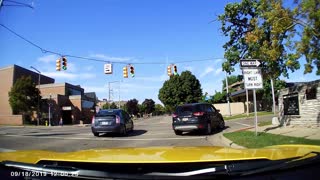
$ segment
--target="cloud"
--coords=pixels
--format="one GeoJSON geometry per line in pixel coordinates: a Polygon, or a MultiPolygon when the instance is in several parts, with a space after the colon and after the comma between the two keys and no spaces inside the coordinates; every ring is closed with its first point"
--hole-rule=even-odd
{"type": "Polygon", "coordinates": [[[86,71],[90,71],[95,67],[91,65],[86,67],[85,68],[86,71]]]}
{"type": "Polygon", "coordinates": [[[91,79],[96,77],[96,75],[95,74],[87,73],[82,73],[76,74],[78,73],[72,73],[61,71],[57,71],[52,72],[45,72],[41,73],[49,77],[63,79],[67,80],[84,79],[91,79]]]}
{"type": "Polygon", "coordinates": [[[217,75],[221,73],[222,73],[222,68],[218,68],[217,70],[216,68],[215,74],[217,75]]]}
{"type": "Polygon", "coordinates": [[[121,62],[131,60],[134,58],[130,57],[116,57],[110,56],[103,54],[92,54],[90,55],[89,56],[89,57],[96,58],[108,61],[116,61],[121,62]]]}
{"type": "Polygon", "coordinates": [[[37,60],[37,61],[46,63],[55,62],[58,58],[58,56],[56,55],[47,55],[45,56],[39,57],[37,60]]]}
{"type": "Polygon", "coordinates": [[[211,72],[215,71],[213,70],[215,69],[211,67],[207,67],[204,72],[203,71],[200,75],[201,78],[205,76],[211,72]]]}

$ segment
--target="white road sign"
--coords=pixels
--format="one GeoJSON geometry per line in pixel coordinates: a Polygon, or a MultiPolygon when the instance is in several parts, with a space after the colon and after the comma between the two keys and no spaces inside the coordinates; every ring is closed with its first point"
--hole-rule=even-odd
{"type": "Polygon", "coordinates": [[[261,69],[244,69],[242,70],[243,74],[245,87],[247,89],[262,89],[263,87],[263,82],[261,73],[261,69]]]}
{"type": "Polygon", "coordinates": [[[107,74],[112,74],[112,64],[104,64],[104,73],[107,74]]]}

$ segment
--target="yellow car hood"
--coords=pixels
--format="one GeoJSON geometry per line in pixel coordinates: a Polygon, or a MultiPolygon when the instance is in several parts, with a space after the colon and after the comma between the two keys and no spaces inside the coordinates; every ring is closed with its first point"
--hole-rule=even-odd
{"type": "Polygon", "coordinates": [[[99,149],[84,150],[75,152],[59,152],[36,150],[32,150],[8,152],[4,152],[0,153],[0,161],[8,160],[29,163],[36,163],[41,160],[58,161],[86,162],[105,163],[170,163],[193,162],[208,162],[221,161],[240,160],[263,159],[275,160],[301,156],[303,156],[311,152],[320,152],[320,146],[302,145],[280,145],[278,146],[272,146],[260,149],[235,149],[224,147],[160,147],[138,148],[99,149]]]}

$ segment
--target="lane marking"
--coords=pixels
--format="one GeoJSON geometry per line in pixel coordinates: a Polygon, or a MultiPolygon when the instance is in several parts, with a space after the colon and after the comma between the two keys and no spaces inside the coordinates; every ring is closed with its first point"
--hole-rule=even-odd
{"type": "Polygon", "coordinates": [[[41,137],[29,136],[11,135],[4,135],[3,136],[11,137],[15,137],[32,138],[47,139],[51,139],[70,140],[90,140],[109,141],[157,141],[176,140],[181,140],[200,139],[206,139],[206,137],[184,137],[164,138],[140,138],[142,139],[134,138],[131,139],[127,138],[112,138],[108,139],[103,137],[87,137],[89,138],[83,137],[41,137]]]}

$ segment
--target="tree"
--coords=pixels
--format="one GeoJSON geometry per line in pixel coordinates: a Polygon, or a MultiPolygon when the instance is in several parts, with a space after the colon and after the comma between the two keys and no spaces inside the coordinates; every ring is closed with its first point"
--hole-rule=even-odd
{"type": "Polygon", "coordinates": [[[13,114],[21,114],[25,115],[30,113],[37,108],[38,98],[39,95],[41,100],[40,91],[36,88],[36,84],[32,81],[31,76],[26,77],[22,76],[21,78],[17,79],[17,80],[11,88],[10,92],[9,93],[9,103],[12,109],[13,114]]]}
{"type": "MultiPolygon", "coordinates": [[[[227,76],[228,80],[228,84],[229,86],[237,82],[241,82],[243,79],[243,75],[236,75],[238,76],[234,75],[230,75],[232,76],[227,76]]],[[[226,86],[226,80],[225,77],[222,81],[223,86],[222,87],[223,92],[226,86]]],[[[228,89],[231,90],[230,92],[236,91],[232,89],[228,89]]]]}
{"type": "Polygon", "coordinates": [[[145,106],[145,111],[144,112],[148,114],[149,114],[155,111],[155,102],[151,99],[145,99],[143,103],[141,104],[145,106]]]}
{"type": "Polygon", "coordinates": [[[177,105],[185,103],[192,103],[201,101],[202,93],[201,85],[198,79],[189,71],[184,71],[179,75],[171,76],[169,80],[165,81],[162,87],[159,91],[158,97],[163,104],[172,111],[177,105]]]}
{"type": "Polygon", "coordinates": [[[318,67],[316,74],[320,75],[320,43],[319,39],[320,31],[320,3],[316,0],[296,0],[296,7],[292,8],[285,8],[283,4],[282,0],[244,0],[239,3],[231,3],[225,6],[225,12],[218,17],[222,24],[221,28],[224,35],[230,37],[227,43],[223,46],[225,50],[225,57],[228,61],[223,64],[223,69],[230,73],[234,71],[234,67],[242,58],[256,58],[262,60],[262,70],[265,79],[276,78],[282,74],[284,77],[288,77],[288,70],[294,71],[300,68],[299,58],[304,55],[307,61],[305,65],[305,73],[312,73],[313,63],[318,67]],[[297,42],[293,41],[297,39],[297,42]]]}
{"type": "Polygon", "coordinates": [[[110,106],[110,109],[117,109],[118,108],[116,104],[114,103],[116,102],[112,102],[110,106]]]}
{"type": "MultiPolygon", "coordinates": [[[[266,107],[270,110],[271,110],[272,98],[272,92],[270,80],[263,80],[263,89],[257,91],[258,94],[262,93],[262,100],[264,103],[265,104],[270,106],[266,107]]],[[[279,95],[278,90],[282,89],[286,87],[286,82],[282,80],[278,79],[277,78],[274,82],[274,88],[275,96],[278,97],[279,95]]]]}
{"type": "Polygon", "coordinates": [[[160,104],[155,104],[155,114],[157,115],[161,115],[165,113],[165,108],[160,104]]]}
{"type": "Polygon", "coordinates": [[[139,111],[138,104],[138,100],[134,99],[129,100],[126,104],[127,110],[129,114],[137,115],[139,111]]]}
{"type": "Polygon", "coordinates": [[[109,109],[110,105],[107,101],[106,104],[105,103],[102,107],[102,109],[109,109]]]}

